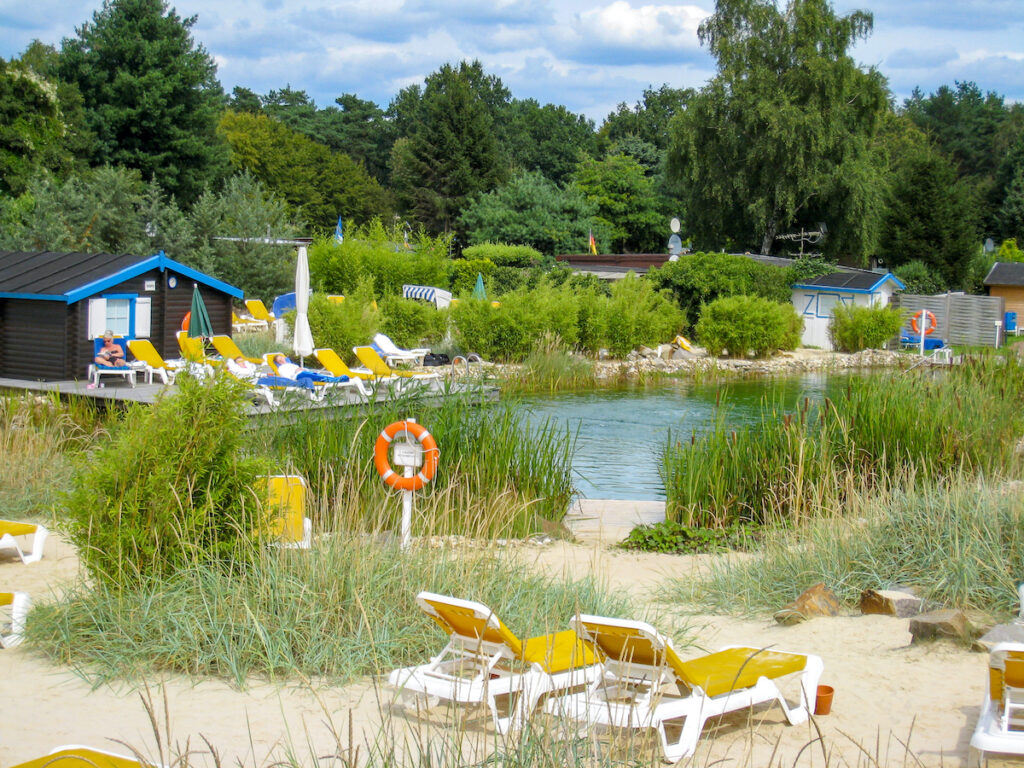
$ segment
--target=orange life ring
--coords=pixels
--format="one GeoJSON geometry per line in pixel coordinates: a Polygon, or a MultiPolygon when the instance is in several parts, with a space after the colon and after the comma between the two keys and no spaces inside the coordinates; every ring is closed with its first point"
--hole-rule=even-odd
{"type": "Polygon", "coordinates": [[[937,320],[935,314],[928,310],[922,309],[913,315],[911,322],[911,327],[914,333],[920,334],[921,330],[919,324],[919,318],[923,317],[931,323],[924,331],[924,335],[931,335],[935,330],[937,326],[937,320]]]}
{"type": "Polygon", "coordinates": [[[420,489],[434,477],[438,465],[439,449],[433,437],[425,427],[413,421],[399,421],[388,425],[377,438],[374,449],[374,464],[385,483],[400,490],[416,491],[420,489]],[[412,477],[401,476],[392,469],[388,460],[388,449],[394,438],[402,433],[407,433],[415,438],[422,446],[424,453],[424,462],[419,472],[412,477]]]}
{"type": "Polygon", "coordinates": [[[190,323],[191,313],[189,310],[185,315],[182,322],[181,326],[181,330],[185,331],[189,331],[190,323]]]}

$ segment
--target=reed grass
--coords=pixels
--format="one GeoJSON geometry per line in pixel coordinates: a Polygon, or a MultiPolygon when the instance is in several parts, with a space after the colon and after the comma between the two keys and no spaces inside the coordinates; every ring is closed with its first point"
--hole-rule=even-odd
{"type": "Polygon", "coordinates": [[[272,330],[233,334],[232,337],[241,352],[248,357],[260,359],[267,353],[280,352],[283,345],[275,340],[275,336],[272,330]]]}
{"type": "Polygon", "coordinates": [[[283,469],[289,468],[305,475],[321,505],[320,522],[335,530],[372,531],[394,526],[401,507],[398,494],[384,486],[371,460],[377,435],[391,422],[413,417],[429,429],[441,451],[438,471],[433,481],[415,496],[414,534],[458,534],[485,538],[525,536],[561,520],[572,496],[571,461],[574,441],[567,429],[550,420],[539,424],[524,423],[512,403],[487,401],[479,392],[462,395],[451,393],[432,403],[412,394],[377,403],[348,418],[317,411],[283,414],[276,421],[272,418],[254,443],[283,469]]]}
{"type": "Polygon", "coordinates": [[[501,384],[503,392],[520,393],[569,391],[594,388],[597,382],[595,362],[572,353],[556,335],[549,332],[542,337],[532,351],[527,355],[520,368],[512,375],[506,376],[501,384]]]}
{"type": "Polygon", "coordinates": [[[737,521],[799,523],[803,518],[843,510],[851,493],[873,488],[883,491],[909,471],[939,484],[959,470],[998,477],[1019,475],[1022,463],[1015,449],[1024,428],[1024,413],[1018,405],[1024,392],[1024,370],[1015,357],[989,355],[937,375],[928,371],[907,375],[877,374],[848,380],[845,390],[817,405],[805,400],[796,412],[785,413],[779,404],[766,403],[759,425],[735,428],[729,426],[727,405],[719,408],[714,422],[704,436],[694,432],[687,441],[671,435],[662,455],[662,475],[666,489],[668,518],[688,525],[721,526],[737,521]]]}
{"type": "Polygon", "coordinates": [[[822,581],[844,601],[854,605],[862,589],[884,589],[896,584],[914,585],[922,590],[922,596],[946,606],[983,611],[1006,618],[1018,608],[1017,584],[1021,581],[1020,563],[1024,561],[1024,500],[1015,486],[994,484],[960,473],[942,488],[909,476],[903,488],[890,488],[884,494],[856,495],[856,515],[838,514],[795,530],[777,529],[767,533],[762,551],[752,559],[713,562],[709,577],[698,582],[674,580],[664,587],[660,596],[667,601],[729,612],[777,609],[815,582],[822,581]]]}
{"type": "Polygon", "coordinates": [[[322,677],[341,682],[425,660],[445,644],[443,633],[415,604],[414,595],[424,589],[481,601],[493,608],[518,635],[527,636],[565,629],[569,618],[580,611],[631,616],[632,607],[624,596],[603,590],[591,578],[573,582],[527,574],[510,560],[488,551],[454,553],[424,548],[401,553],[393,544],[370,537],[339,533],[319,541],[313,550],[305,552],[270,550],[244,570],[205,565],[147,581],[132,590],[83,583],[55,602],[39,606],[29,615],[27,642],[97,683],[116,678],[134,678],[161,670],[224,677],[242,686],[250,677],[322,677]]]}

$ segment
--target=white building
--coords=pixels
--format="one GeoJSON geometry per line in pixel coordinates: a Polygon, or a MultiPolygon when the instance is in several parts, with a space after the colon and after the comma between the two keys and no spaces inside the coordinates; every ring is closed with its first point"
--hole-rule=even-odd
{"type": "Polygon", "coordinates": [[[829,329],[834,308],[841,303],[856,306],[887,306],[893,293],[905,287],[902,282],[891,273],[881,274],[863,270],[849,270],[821,276],[807,282],[793,285],[792,303],[804,321],[802,345],[827,350],[833,349],[829,334],[829,329]]]}

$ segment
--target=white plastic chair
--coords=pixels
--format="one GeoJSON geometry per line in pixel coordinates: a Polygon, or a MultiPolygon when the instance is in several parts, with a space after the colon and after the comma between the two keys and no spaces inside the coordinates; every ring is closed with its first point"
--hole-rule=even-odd
{"type": "Polygon", "coordinates": [[[25,620],[31,604],[28,593],[19,591],[14,592],[0,592],[0,607],[6,608],[9,613],[9,624],[4,628],[5,634],[0,631],[0,648],[11,648],[21,643],[25,624],[25,620]]]}
{"type": "Polygon", "coordinates": [[[49,532],[44,526],[36,524],[4,520],[0,520],[0,550],[14,550],[26,566],[43,558],[44,544],[49,532]],[[31,550],[26,554],[19,542],[27,536],[32,536],[31,550]]]}

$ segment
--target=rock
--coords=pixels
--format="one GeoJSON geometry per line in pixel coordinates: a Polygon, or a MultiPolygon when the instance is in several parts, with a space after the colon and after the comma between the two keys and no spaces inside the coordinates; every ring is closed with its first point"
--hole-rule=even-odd
{"type": "Polygon", "coordinates": [[[996,625],[979,638],[975,640],[971,650],[989,653],[995,645],[1002,642],[1009,642],[1024,643],[1024,624],[1014,623],[996,625]]]}
{"type": "Polygon", "coordinates": [[[642,358],[655,358],[659,356],[657,351],[646,346],[641,345],[635,351],[638,356],[642,358]]]}
{"type": "Polygon", "coordinates": [[[964,641],[969,635],[970,629],[966,616],[961,611],[953,609],[942,609],[919,615],[910,619],[909,629],[913,637],[912,642],[945,637],[964,641]]]}
{"type": "Polygon", "coordinates": [[[862,592],[860,598],[860,610],[863,615],[885,615],[906,618],[920,614],[923,609],[923,602],[921,598],[907,591],[895,589],[891,590],[877,590],[867,589],[862,592]]]}
{"type": "Polygon", "coordinates": [[[674,345],[670,344],[660,344],[657,349],[657,356],[662,359],[670,359],[675,349],[674,345]]]}
{"type": "Polygon", "coordinates": [[[610,351],[606,348],[599,348],[597,356],[599,360],[606,360],[610,359],[610,351]]]}
{"type": "Polygon", "coordinates": [[[795,600],[782,608],[775,615],[776,621],[783,625],[790,626],[814,617],[839,615],[840,609],[840,603],[835,594],[821,582],[808,589],[795,600]]]}
{"type": "Polygon", "coordinates": [[[698,357],[695,353],[686,350],[680,347],[676,347],[672,349],[671,358],[673,360],[688,360],[698,357]]]}

